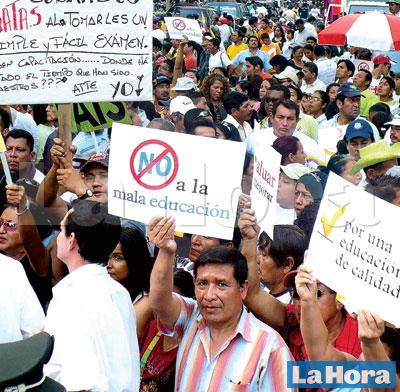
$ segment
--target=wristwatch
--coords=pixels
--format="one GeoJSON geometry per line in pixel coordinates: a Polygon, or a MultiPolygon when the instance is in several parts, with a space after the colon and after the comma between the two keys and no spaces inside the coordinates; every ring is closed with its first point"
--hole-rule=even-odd
{"type": "Polygon", "coordinates": [[[84,200],[88,198],[93,196],[93,192],[89,189],[87,189],[84,194],[78,197],[79,200],[84,200]]]}

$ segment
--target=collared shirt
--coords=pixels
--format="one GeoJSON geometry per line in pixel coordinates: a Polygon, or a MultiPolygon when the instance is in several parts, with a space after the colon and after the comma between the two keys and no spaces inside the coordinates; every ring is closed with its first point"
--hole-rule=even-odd
{"type": "MultiPolygon", "coordinates": [[[[242,51],[234,58],[233,63],[235,69],[238,65],[242,65],[242,69],[244,70],[246,66],[246,58],[254,56],[250,51],[249,49],[242,51]]],[[[269,62],[269,56],[266,52],[259,50],[258,49],[255,55],[256,56],[257,56],[262,60],[264,65],[263,69],[264,71],[268,71],[271,67],[270,63],[269,62]]]]}
{"type": "Polygon", "coordinates": [[[324,82],[317,78],[313,83],[309,84],[307,84],[303,79],[302,83],[301,90],[304,94],[308,95],[312,95],[315,91],[319,90],[326,91],[326,86],[324,82]]]}
{"type": "Polygon", "coordinates": [[[89,390],[101,392],[139,391],[139,353],[136,332],[136,322],[132,304],[129,294],[125,288],[109,276],[105,267],[95,264],[89,264],[78,268],[61,280],[53,289],[53,298],[50,303],[46,320],[45,330],[56,338],[53,354],[49,362],[45,367],[45,374],[64,385],[68,391],[89,390]]]}
{"type": "Polygon", "coordinates": [[[35,330],[43,328],[45,321],[44,313],[38,299],[29,282],[24,271],[23,267],[20,262],[1,254],[0,257],[0,343],[7,343],[21,340],[31,336],[35,330]]]}
{"type": "Polygon", "coordinates": [[[243,307],[236,331],[212,359],[210,354],[211,340],[210,330],[200,313],[196,301],[176,295],[181,304],[181,312],[172,332],[159,323],[159,328],[162,333],[169,335],[173,334],[182,338],[178,351],[176,368],[175,391],[185,392],[246,390],[247,391],[291,391],[286,385],[287,362],[292,358],[289,350],[283,340],[277,332],[257,319],[243,307]]]}
{"type": "Polygon", "coordinates": [[[250,135],[253,131],[253,130],[248,122],[244,121],[242,126],[233,116],[229,115],[223,120],[235,126],[238,130],[242,141],[245,141],[250,135]]]}
{"type": "Polygon", "coordinates": [[[334,61],[325,57],[321,57],[317,59],[316,58],[315,64],[317,65],[318,69],[318,79],[320,79],[327,86],[335,81],[337,65],[334,61]]]}

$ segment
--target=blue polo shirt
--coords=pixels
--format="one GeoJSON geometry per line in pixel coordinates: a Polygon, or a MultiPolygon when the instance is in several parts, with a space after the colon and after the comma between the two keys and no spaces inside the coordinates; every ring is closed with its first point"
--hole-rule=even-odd
{"type": "MultiPolygon", "coordinates": [[[[238,55],[233,59],[233,64],[235,68],[240,65],[242,65],[244,71],[245,70],[246,62],[245,58],[254,56],[253,55],[249,49],[239,52],[238,55]]],[[[270,63],[269,62],[269,57],[268,53],[260,50],[258,50],[256,54],[263,62],[264,66],[263,71],[268,71],[271,67],[270,63]]]]}

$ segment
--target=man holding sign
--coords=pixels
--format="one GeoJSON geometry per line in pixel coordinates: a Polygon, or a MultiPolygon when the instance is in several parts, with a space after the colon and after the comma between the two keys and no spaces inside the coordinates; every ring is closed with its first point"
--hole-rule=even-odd
{"type": "Polygon", "coordinates": [[[181,339],[177,357],[175,389],[181,391],[209,390],[214,391],[236,390],[243,386],[252,390],[291,391],[286,385],[286,361],[290,360],[291,356],[287,347],[279,335],[270,327],[261,323],[242,306],[247,292],[247,271],[246,260],[240,252],[232,248],[215,248],[200,255],[194,268],[196,301],[173,293],[173,263],[176,246],[173,236],[175,228],[175,219],[168,217],[154,217],[149,224],[149,238],[160,250],[151,275],[149,300],[157,318],[160,331],[166,335],[177,334],[181,339]]]}

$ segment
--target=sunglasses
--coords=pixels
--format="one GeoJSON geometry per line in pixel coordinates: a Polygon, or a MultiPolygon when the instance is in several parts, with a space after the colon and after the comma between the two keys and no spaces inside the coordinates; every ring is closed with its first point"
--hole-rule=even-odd
{"type": "Polygon", "coordinates": [[[17,229],[17,224],[14,222],[10,222],[6,221],[1,218],[0,219],[0,228],[3,227],[6,232],[15,232],[17,229]]]}
{"type": "Polygon", "coordinates": [[[200,118],[208,117],[211,116],[211,113],[207,111],[203,111],[199,113],[193,120],[194,121],[200,118]]]}

